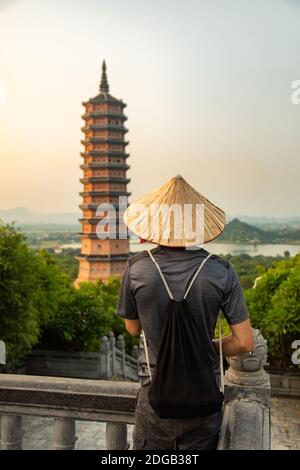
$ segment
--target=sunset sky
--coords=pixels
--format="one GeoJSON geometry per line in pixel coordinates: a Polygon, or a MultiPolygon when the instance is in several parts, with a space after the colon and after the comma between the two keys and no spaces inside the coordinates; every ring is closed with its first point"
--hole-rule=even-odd
{"type": "Polygon", "coordinates": [[[77,211],[80,198],[81,131],[83,108],[81,102],[98,94],[101,63],[105,57],[111,94],[127,103],[128,146],[132,199],[162,184],[174,175],[182,174],[189,183],[228,213],[261,216],[300,216],[300,105],[291,103],[292,83],[300,78],[300,0],[187,0],[183,1],[169,0],[0,0],[0,210],[24,205],[35,213],[77,211]]]}

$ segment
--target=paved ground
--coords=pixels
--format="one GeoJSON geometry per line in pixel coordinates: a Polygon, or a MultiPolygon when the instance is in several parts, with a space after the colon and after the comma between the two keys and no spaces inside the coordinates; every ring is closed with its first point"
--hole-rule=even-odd
{"type": "MultiPolygon", "coordinates": [[[[24,432],[23,439],[23,449],[26,450],[32,449],[37,450],[49,450],[54,448],[53,434],[53,419],[49,418],[33,418],[25,416],[23,419],[23,428],[24,432]]],[[[76,450],[106,450],[105,433],[105,423],[101,423],[86,421],[76,421],[76,434],[77,438],[76,445],[76,450]]],[[[127,425],[128,435],[128,441],[132,446],[132,425],[127,425]]]]}
{"type": "MultiPolygon", "coordinates": [[[[272,449],[300,449],[300,399],[285,398],[274,397],[272,400],[272,449]]],[[[53,420],[46,418],[39,418],[23,417],[23,424],[24,433],[23,442],[23,449],[53,449],[53,420]]],[[[76,448],[82,450],[105,449],[105,424],[82,421],[77,421],[76,426],[76,433],[78,437],[76,448]]],[[[128,442],[132,443],[132,430],[133,426],[128,426],[128,442]]]]}
{"type": "Polygon", "coordinates": [[[272,426],[271,430],[272,448],[277,450],[284,449],[282,450],[296,449],[300,450],[300,399],[293,398],[273,397],[272,400],[272,407],[271,418],[272,426]]]}

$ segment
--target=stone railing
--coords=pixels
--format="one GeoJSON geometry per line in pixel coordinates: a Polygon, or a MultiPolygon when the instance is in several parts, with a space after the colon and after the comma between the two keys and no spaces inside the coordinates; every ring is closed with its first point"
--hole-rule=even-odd
{"type": "MultiPolygon", "coordinates": [[[[134,413],[139,383],[125,382],[16,375],[0,374],[1,449],[20,449],[22,445],[22,415],[49,417],[54,419],[53,431],[54,435],[55,449],[74,449],[76,440],[75,420],[85,420],[106,422],[106,437],[107,449],[112,450],[116,449],[123,450],[128,449],[127,436],[127,424],[134,424],[134,413]]],[[[230,365],[226,373],[224,413],[218,448],[219,450],[236,449],[262,450],[270,448],[270,383],[268,374],[263,369],[267,355],[266,343],[258,330],[254,330],[255,345],[253,354],[245,354],[227,359],[230,365]]]]}
{"type": "Polygon", "coordinates": [[[138,345],[133,346],[130,357],[125,351],[125,341],[123,335],[119,335],[116,339],[112,332],[108,336],[102,336],[99,352],[74,352],[66,351],[34,350],[26,359],[26,373],[30,375],[43,375],[61,377],[96,379],[137,380],[138,376],[138,345]]]}
{"type": "Polygon", "coordinates": [[[253,450],[267,450],[271,448],[271,436],[270,438],[271,425],[270,421],[271,417],[271,391],[269,374],[263,368],[267,360],[267,343],[257,329],[253,329],[254,343],[254,348],[253,353],[246,353],[235,357],[227,358],[230,366],[225,375],[225,394],[223,419],[218,448],[223,450],[227,449],[236,450],[242,449],[253,450]]]}
{"type": "Polygon", "coordinates": [[[271,390],[272,395],[277,396],[300,398],[300,369],[292,368],[294,369],[278,369],[269,367],[265,370],[270,374],[271,390]]]}
{"type": "Polygon", "coordinates": [[[4,374],[0,374],[1,449],[22,449],[22,416],[27,415],[45,417],[52,417],[54,421],[53,428],[55,449],[71,450],[75,448],[76,437],[75,420],[82,420],[106,422],[106,435],[107,449],[127,449],[127,424],[133,424],[136,398],[139,387],[139,383],[110,381],[31,376],[4,374]]]}

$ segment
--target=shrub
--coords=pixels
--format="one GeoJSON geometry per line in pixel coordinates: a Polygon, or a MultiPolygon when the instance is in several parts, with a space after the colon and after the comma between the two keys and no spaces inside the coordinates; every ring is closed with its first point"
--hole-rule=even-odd
{"type": "Polygon", "coordinates": [[[44,348],[82,351],[99,350],[99,342],[101,336],[108,333],[110,329],[109,315],[104,306],[103,298],[100,294],[102,287],[100,283],[95,284],[90,282],[80,284],[77,289],[73,287],[69,289],[67,295],[61,298],[57,309],[44,327],[42,337],[39,346],[44,348]]]}
{"type": "Polygon", "coordinates": [[[286,367],[292,365],[290,361],[291,353],[291,344],[294,339],[299,339],[300,335],[300,254],[288,260],[277,262],[275,267],[268,269],[259,279],[255,288],[246,290],[245,294],[250,315],[252,326],[258,328],[268,342],[268,351],[271,364],[286,367]]]}
{"type": "Polygon", "coordinates": [[[36,276],[37,265],[37,261],[35,257],[28,248],[22,235],[16,232],[12,225],[2,225],[0,227],[0,338],[5,341],[7,350],[7,357],[8,367],[18,364],[20,358],[37,342],[39,333],[39,323],[38,314],[35,303],[36,293],[35,294],[37,275],[36,276]]]}
{"type": "Polygon", "coordinates": [[[116,315],[116,308],[119,294],[120,284],[120,277],[112,277],[106,285],[100,281],[95,283],[89,282],[82,282],[77,289],[73,287],[69,289],[67,296],[61,296],[58,306],[43,329],[43,333],[40,341],[38,347],[45,349],[71,350],[76,351],[98,351],[102,335],[108,335],[110,331],[114,332],[116,336],[122,333],[125,337],[127,350],[130,350],[132,345],[136,343],[136,339],[132,338],[125,330],[124,320],[120,318],[116,315]]]}
{"type": "Polygon", "coordinates": [[[68,288],[70,283],[67,276],[61,272],[47,252],[33,252],[28,247],[24,236],[16,231],[13,225],[0,224],[0,338],[5,341],[7,350],[7,365],[4,370],[11,370],[21,365],[23,358],[39,340],[42,324],[47,323],[49,318],[58,307],[59,299],[68,288]]]}

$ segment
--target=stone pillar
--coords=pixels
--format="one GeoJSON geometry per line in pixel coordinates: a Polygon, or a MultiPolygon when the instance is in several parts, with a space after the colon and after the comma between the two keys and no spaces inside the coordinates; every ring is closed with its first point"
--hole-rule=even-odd
{"type": "Polygon", "coordinates": [[[0,340],[0,364],[6,364],[6,347],[4,341],[0,340]]]}
{"type": "Polygon", "coordinates": [[[134,359],[138,360],[139,354],[139,349],[137,345],[133,345],[131,353],[131,355],[134,359]]]}
{"type": "Polygon", "coordinates": [[[1,450],[22,450],[22,416],[10,415],[1,415],[1,433],[0,431],[1,438],[1,450]]]}
{"type": "Polygon", "coordinates": [[[131,353],[131,355],[135,360],[136,358],[136,373],[138,377],[139,365],[139,361],[138,363],[139,355],[139,349],[138,345],[133,345],[131,353]]]}
{"type": "Polygon", "coordinates": [[[77,439],[76,437],[75,424],[75,420],[72,418],[54,418],[54,436],[55,450],[75,450],[75,443],[77,439]]]}
{"type": "Polygon", "coordinates": [[[116,347],[121,351],[122,355],[122,376],[124,380],[126,379],[125,362],[125,340],[123,335],[119,335],[116,342],[116,347]]]}
{"type": "Polygon", "coordinates": [[[106,446],[107,450],[126,450],[130,447],[127,441],[127,424],[123,423],[107,422],[106,425],[106,446]]]}
{"type": "Polygon", "coordinates": [[[271,428],[270,421],[271,398],[270,377],[263,367],[266,363],[267,359],[267,343],[258,329],[253,329],[254,348],[252,353],[244,353],[227,359],[230,366],[225,375],[225,384],[224,413],[218,448],[219,449],[233,449],[256,450],[270,449],[271,445],[270,438],[270,432],[271,428]]]}
{"type": "Polygon", "coordinates": [[[114,377],[116,373],[116,361],[115,346],[116,340],[113,332],[111,331],[109,334],[109,339],[111,348],[112,362],[112,377],[114,377]]]}
{"type": "Polygon", "coordinates": [[[110,342],[107,336],[103,336],[101,339],[100,349],[100,353],[98,370],[98,374],[99,378],[103,378],[108,379],[112,377],[110,362],[110,342]],[[104,361],[103,359],[104,356],[104,361]],[[103,368],[102,366],[103,363],[103,368]],[[105,374],[104,372],[105,369],[105,374]]]}

